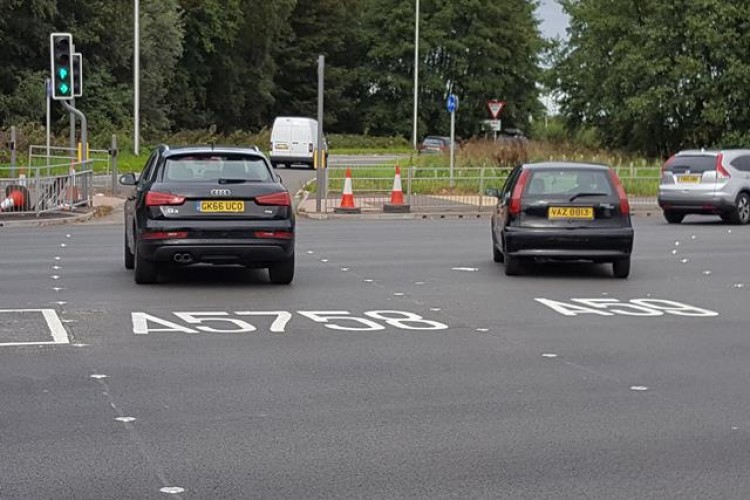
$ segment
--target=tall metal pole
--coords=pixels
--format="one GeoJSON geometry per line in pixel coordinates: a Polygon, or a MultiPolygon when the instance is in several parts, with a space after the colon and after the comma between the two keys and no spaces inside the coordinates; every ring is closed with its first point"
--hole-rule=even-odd
{"type": "Polygon", "coordinates": [[[140,76],[140,40],[139,25],[140,11],[139,0],[134,0],[134,154],[139,156],[139,144],[140,140],[139,125],[140,103],[140,90],[139,86],[140,76]]]}
{"type": "Polygon", "coordinates": [[[420,9],[420,0],[416,0],[415,29],[415,45],[414,68],[414,104],[413,127],[413,146],[414,150],[417,150],[417,145],[418,137],[417,139],[418,127],[417,122],[418,118],[419,72],[419,31],[420,9]]]}
{"type": "Polygon", "coordinates": [[[456,112],[455,107],[451,112],[451,133],[450,156],[450,187],[453,188],[454,186],[454,176],[455,154],[455,116],[456,112]]]}
{"type": "Polygon", "coordinates": [[[48,168],[50,165],[50,158],[51,136],[51,79],[47,78],[45,82],[46,108],[46,164],[48,168]]]}
{"type": "Polygon", "coordinates": [[[87,120],[85,115],[79,110],[75,108],[70,104],[66,101],[60,101],[64,108],[70,113],[78,117],[81,122],[81,131],[82,153],[82,162],[88,162],[88,149],[85,145],[88,143],[87,130],[87,120]]]}
{"type": "MultiPolygon", "coordinates": [[[[69,130],[69,147],[71,150],[71,155],[75,157],[77,148],[76,141],[76,115],[72,111],[69,115],[69,123],[70,121],[69,130]]],[[[75,109],[75,100],[74,98],[70,100],[70,105],[75,109]]]]}
{"type": "Polygon", "coordinates": [[[316,182],[317,186],[316,207],[316,212],[320,213],[322,208],[322,203],[323,195],[327,197],[327,193],[323,193],[326,189],[326,170],[323,165],[323,132],[324,134],[323,126],[324,112],[325,56],[320,55],[318,61],[318,109],[317,118],[318,122],[317,153],[317,165],[316,182]]]}

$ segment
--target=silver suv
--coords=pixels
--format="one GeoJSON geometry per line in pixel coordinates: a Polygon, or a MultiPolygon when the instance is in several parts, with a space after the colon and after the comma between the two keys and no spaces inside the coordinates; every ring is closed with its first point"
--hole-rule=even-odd
{"type": "Polygon", "coordinates": [[[747,224],[750,220],[750,150],[725,150],[719,151],[690,150],[678,152],[663,165],[658,201],[667,222],[675,224],[680,223],[687,214],[708,214],[719,215],[724,222],[736,224],[747,224]]]}

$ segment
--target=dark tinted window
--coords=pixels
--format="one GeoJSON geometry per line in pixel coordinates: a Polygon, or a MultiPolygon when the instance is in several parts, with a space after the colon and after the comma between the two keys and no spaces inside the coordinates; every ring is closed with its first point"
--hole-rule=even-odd
{"type": "Polygon", "coordinates": [[[749,154],[744,156],[741,156],[735,159],[730,164],[735,168],[740,171],[746,172],[750,172],[750,158],[749,154]]]}
{"type": "Polygon", "coordinates": [[[271,174],[265,162],[261,157],[246,155],[193,155],[168,158],[165,164],[163,178],[164,182],[207,182],[223,180],[257,182],[267,182],[272,180],[271,174]]]}
{"type": "Polygon", "coordinates": [[[568,168],[564,169],[533,170],[527,184],[525,194],[529,196],[569,196],[580,193],[599,193],[610,195],[614,192],[612,186],[609,172],[601,170],[578,170],[568,168]]]}
{"type": "Polygon", "coordinates": [[[441,146],[443,145],[443,141],[438,139],[425,139],[423,143],[426,146],[441,146]]]}
{"type": "Polygon", "coordinates": [[[716,157],[703,155],[699,155],[695,156],[675,156],[667,165],[666,171],[684,172],[688,170],[694,173],[699,173],[716,169],[716,157]]]}

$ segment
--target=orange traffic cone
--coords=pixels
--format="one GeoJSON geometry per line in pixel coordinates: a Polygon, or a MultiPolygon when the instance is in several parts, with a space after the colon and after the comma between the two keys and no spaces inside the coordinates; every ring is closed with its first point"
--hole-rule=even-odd
{"type": "Polygon", "coordinates": [[[0,212],[23,211],[28,208],[27,201],[23,191],[19,189],[12,189],[14,186],[10,186],[8,191],[6,194],[6,199],[0,203],[0,212]]]}
{"type": "Polygon", "coordinates": [[[361,213],[361,209],[355,206],[352,183],[351,173],[351,169],[347,168],[343,191],[340,206],[334,208],[334,213],[356,214],[361,213]]]}
{"type": "Polygon", "coordinates": [[[384,212],[395,213],[406,213],[410,212],[410,206],[404,202],[404,198],[402,189],[401,174],[400,168],[397,164],[393,187],[391,194],[390,203],[385,203],[383,209],[384,212]]]}

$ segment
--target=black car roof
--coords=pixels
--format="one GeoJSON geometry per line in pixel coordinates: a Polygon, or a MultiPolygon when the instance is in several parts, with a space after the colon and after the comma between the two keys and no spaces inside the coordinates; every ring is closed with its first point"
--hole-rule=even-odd
{"type": "Polygon", "coordinates": [[[588,170],[609,170],[609,166],[602,164],[567,162],[560,162],[550,161],[548,162],[532,163],[523,165],[524,169],[536,170],[547,169],[557,169],[588,170]]]}
{"type": "Polygon", "coordinates": [[[239,153],[258,156],[264,156],[256,146],[239,147],[235,146],[216,146],[206,145],[184,146],[172,147],[163,145],[163,156],[168,157],[177,155],[202,154],[209,154],[213,153],[220,154],[235,154],[239,153]]]}

